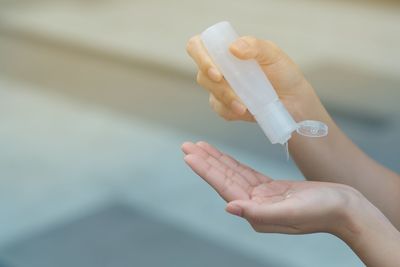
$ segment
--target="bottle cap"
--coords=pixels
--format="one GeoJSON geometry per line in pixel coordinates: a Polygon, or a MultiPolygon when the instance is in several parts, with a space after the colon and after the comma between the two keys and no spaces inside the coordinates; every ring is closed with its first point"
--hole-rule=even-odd
{"type": "Polygon", "coordinates": [[[328,135],[328,126],[324,123],[319,121],[311,120],[305,120],[298,123],[297,133],[304,136],[309,137],[323,137],[328,135]]]}

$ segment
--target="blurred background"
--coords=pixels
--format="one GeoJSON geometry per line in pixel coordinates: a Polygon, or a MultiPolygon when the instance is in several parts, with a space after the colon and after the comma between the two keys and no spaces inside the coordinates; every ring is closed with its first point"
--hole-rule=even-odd
{"type": "Polygon", "coordinates": [[[0,267],[95,266],[316,266],[364,266],[341,240],[325,234],[298,236],[256,234],[244,221],[225,214],[223,201],[199,178],[184,165],[179,145],[186,140],[206,140],[255,168],[275,178],[304,179],[292,162],[287,162],[283,147],[271,145],[256,125],[240,122],[228,123],[217,117],[208,107],[208,94],[195,83],[196,68],[185,52],[186,40],[218,21],[229,20],[241,34],[272,40],[281,46],[300,66],[337,122],[352,139],[374,159],[399,172],[400,94],[400,3],[396,1],[326,1],[306,0],[200,1],[52,0],[0,0],[0,267]]]}

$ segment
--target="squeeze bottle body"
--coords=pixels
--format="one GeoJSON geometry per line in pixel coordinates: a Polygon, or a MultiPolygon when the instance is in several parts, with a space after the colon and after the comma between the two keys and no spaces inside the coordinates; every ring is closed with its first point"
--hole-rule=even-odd
{"type": "Polygon", "coordinates": [[[224,21],[216,24],[205,30],[201,35],[201,39],[211,58],[223,75],[229,84],[246,106],[273,145],[276,143],[285,144],[291,137],[292,132],[298,128],[297,124],[288,112],[280,100],[273,87],[259,65],[255,60],[241,60],[232,55],[229,50],[229,46],[239,37],[228,21],[224,21]]]}

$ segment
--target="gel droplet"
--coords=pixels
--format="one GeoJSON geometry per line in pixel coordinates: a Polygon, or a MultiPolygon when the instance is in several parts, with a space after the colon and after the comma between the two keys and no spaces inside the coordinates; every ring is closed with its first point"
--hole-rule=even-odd
{"type": "Polygon", "coordinates": [[[290,157],[288,143],[287,141],[284,145],[285,147],[286,156],[286,160],[289,161],[290,157]]]}

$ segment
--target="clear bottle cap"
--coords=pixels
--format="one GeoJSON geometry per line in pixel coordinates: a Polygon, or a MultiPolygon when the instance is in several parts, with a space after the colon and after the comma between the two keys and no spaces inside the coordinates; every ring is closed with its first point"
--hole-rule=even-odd
{"type": "Polygon", "coordinates": [[[311,120],[303,120],[305,121],[298,122],[298,124],[297,133],[303,136],[310,137],[323,137],[328,135],[328,126],[324,123],[319,121],[311,120]]]}

